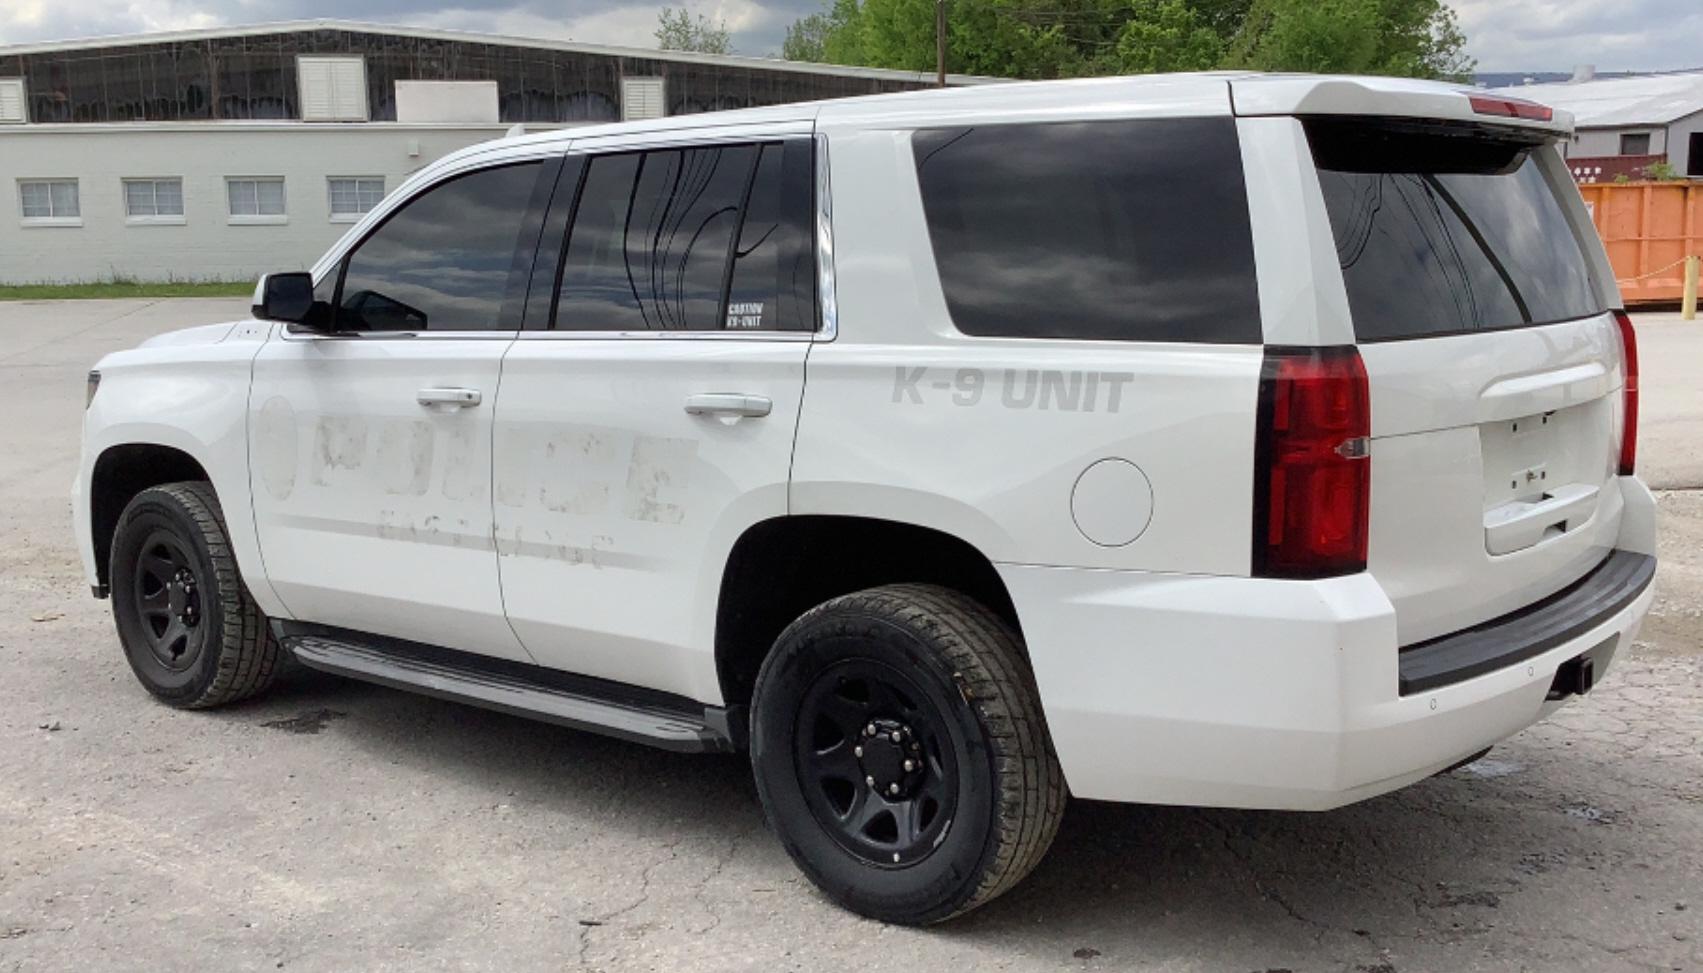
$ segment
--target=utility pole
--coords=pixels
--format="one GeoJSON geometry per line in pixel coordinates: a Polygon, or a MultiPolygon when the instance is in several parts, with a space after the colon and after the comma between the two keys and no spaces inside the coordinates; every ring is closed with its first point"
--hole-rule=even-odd
{"type": "Polygon", "coordinates": [[[937,63],[937,86],[942,88],[946,87],[946,13],[945,0],[936,0],[937,63]]]}

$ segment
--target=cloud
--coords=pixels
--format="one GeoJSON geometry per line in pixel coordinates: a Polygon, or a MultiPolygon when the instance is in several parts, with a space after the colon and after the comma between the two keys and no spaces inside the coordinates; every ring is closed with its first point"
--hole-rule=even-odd
{"type": "MultiPolygon", "coordinates": [[[[619,0],[69,0],[0,0],[0,43],[6,43],[317,18],[361,20],[652,48],[657,15],[666,2],[624,3],[619,0]]],[[[1592,63],[1602,70],[1661,70],[1703,66],[1703,2],[1687,0],[1449,0],[1459,14],[1472,53],[1483,70],[1567,70],[1576,64],[1592,63]]],[[[743,54],[766,55],[778,52],[785,29],[794,19],[823,8],[826,0],[690,0],[689,9],[723,21],[731,31],[734,48],[743,54]]]]}
{"type": "Polygon", "coordinates": [[[1580,64],[1593,64],[1600,70],[1669,70],[1703,66],[1703,49],[1696,41],[1703,36],[1703,5],[1694,0],[1451,0],[1467,37],[1469,52],[1477,58],[1480,71],[1564,70],[1580,64]]]}

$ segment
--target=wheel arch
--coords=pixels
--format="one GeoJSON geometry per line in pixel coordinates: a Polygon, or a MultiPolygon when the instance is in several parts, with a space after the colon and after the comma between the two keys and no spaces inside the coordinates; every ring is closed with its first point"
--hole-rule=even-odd
{"type": "Polygon", "coordinates": [[[110,557],[113,538],[120,517],[131,499],[144,490],[161,484],[184,481],[212,481],[205,466],[194,456],[181,448],[153,442],[131,442],[111,445],[102,450],[92,466],[88,492],[90,524],[95,566],[100,587],[104,589],[110,585],[110,557]]]}
{"type": "Polygon", "coordinates": [[[1021,635],[1022,629],[1012,597],[990,559],[980,548],[952,533],[914,523],[859,515],[807,514],[772,518],[750,525],[733,544],[723,571],[716,610],[714,648],[716,672],[725,706],[748,706],[756,674],[781,631],[803,612],[833,597],[881,585],[904,582],[937,584],[960,591],[994,611],[1021,635]]]}

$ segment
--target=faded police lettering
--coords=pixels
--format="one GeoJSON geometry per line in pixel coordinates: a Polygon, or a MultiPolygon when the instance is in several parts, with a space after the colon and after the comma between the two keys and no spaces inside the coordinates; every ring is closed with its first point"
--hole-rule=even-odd
{"type": "Polygon", "coordinates": [[[929,378],[929,368],[897,366],[891,402],[923,405],[926,393],[932,392],[934,397],[946,397],[955,405],[968,407],[978,405],[990,391],[990,383],[996,387],[999,403],[1007,408],[1018,409],[1116,413],[1121,408],[1124,387],[1135,379],[1133,373],[1122,373],[1007,369],[994,373],[992,377],[981,369],[965,368],[955,370],[950,378],[929,378]]]}

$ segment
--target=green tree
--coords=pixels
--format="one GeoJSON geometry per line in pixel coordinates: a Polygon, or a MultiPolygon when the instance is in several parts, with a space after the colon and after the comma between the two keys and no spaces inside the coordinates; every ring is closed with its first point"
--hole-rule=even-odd
{"type": "Polygon", "coordinates": [[[836,0],[824,11],[801,18],[788,27],[781,52],[786,59],[852,65],[873,63],[864,54],[863,43],[862,8],[857,0],[836,0]]]}
{"type": "Polygon", "coordinates": [[[831,28],[831,21],[826,13],[816,13],[797,20],[787,28],[781,51],[783,57],[789,61],[827,62],[827,41],[831,28]]]}
{"type": "Polygon", "coordinates": [[[1197,10],[1181,0],[1160,0],[1135,10],[1119,31],[1115,42],[1115,64],[1118,71],[1131,74],[1202,70],[1216,66],[1225,55],[1225,40],[1197,10]]]}
{"type": "MultiPolygon", "coordinates": [[[[1228,67],[1461,78],[1472,70],[1457,19],[1443,0],[948,0],[948,69],[955,72],[1022,78],[1170,71],[1228,67]]],[[[935,67],[934,0],[833,0],[832,7],[794,23],[782,53],[791,58],[926,71],[935,67]]]]}
{"type": "Polygon", "coordinates": [[[1464,53],[1464,38],[1454,12],[1439,0],[1255,0],[1230,46],[1229,64],[1267,70],[1375,74],[1463,80],[1474,64],[1464,53]]]}
{"type": "Polygon", "coordinates": [[[682,8],[665,8],[660,11],[655,35],[660,49],[719,54],[732,54],[729,31],[723,22],[711,20],[701,13],[694,16],[682,8]]]}

